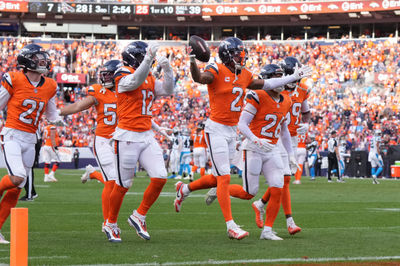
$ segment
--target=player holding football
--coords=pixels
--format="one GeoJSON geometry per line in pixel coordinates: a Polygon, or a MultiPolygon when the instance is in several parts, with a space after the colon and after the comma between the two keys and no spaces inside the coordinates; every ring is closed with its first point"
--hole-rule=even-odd
{"type": "Polygon", "coordinates": [[[248,236],[248,232],[241,229],[233,220],[231,210],[231,203],[229,194],[230,172],[230,160],[232,160],[234,155],[236,135],[236,128],[243,105],[243,101],[246,88],[269,90],[280,87],[288,83],[293,82],[310,74],[312,70],[307,67],[297,68],[293,75],[281,78],[269,79],[268,80],[258,79],[253,80],[252,74],[245,67],[247,53],[241,40],[234,37],[230,37],[221,42],[218,53],[221,60],[222,64],[217,63],[208,65],[204,72],[200,71],[193,56],[190,57],[190,70],[194,81],[203,84],[207,84],[210,102],[210,116],[205,125],[206,142],[210,152],[212,164],[212,175],[205,175],[199,179],[187,185],[179,181],[176,185],[177,195],[174,203],[176,212],[179,212],[184,198],[188,196],[191,191],[208,188],[217,187],[217,196],[226,224],[229,238],[237,239],[241,239],[248,236]]]}
{"type": "Polygon", "coordinates": [[[114,159],[113,148],[111,144],[111,138],[116,126],[117,120],[117,96],[115,91],[114,72],[123,64],[118,60],[111,60],[106,62],[99,72],[99,84],[94,84],[88,87],[87,92],[88,96],[82,100],[73,104],[66,106],[60,110],[60,115],[64,116],[80,112],[95,106],[97,114],[97,123],[93,148],[93,151],[97,162],[100,167],[101,173],[96,171],[91,165],[86,165],[86,171],[81,178],[82,183],[85,183],[89,178],[98,180],[104,184],[102,195],[102,208],[104,220],[102,224],[102,231],[104,231],[104,226],[108,217],[111,191],[113,190],[116,178],[116,173],[114,159]]]}
{"type": "Polygon", "coordinates": [[[118,69],[115,74],[115,80],[117,92],[117,108],[118,124],[113,135],[116,167],[117,173],[117,181],[110,197],[110,212],[105,227],[110,237],[110,241],[121,241],[120,230],[117,225],[117,220],[120,208],[126,193],[131,186],[135,168],[138,160],[150,177],[150,183],[143,195],[143,199],[138,208],[128,218],[128,222],[136,231],[139,237],[145,240],[151,240],[148,232],[145,219],[148,211],[160,194],[166,182],[167,174],[161,148],[155,138],[152,129],[152,108],[155,97],[171,95],[174,91],[174,81],[172,68],[166,56],[157,57],[156,61],[161,67],[164,73],[164,81],[156,80],[150,72],[154,60],[159,46],[156,42],[149,45],[141,41],[136,41],[129,44],[122,53],[124,66],[118,69]]]}
{"type": "Polygon", "coordinates": [[[59,158],[57,153],[59,138],[56,125],[47,125],[44,129],[44,144],[42,147],[43,156],[44,160],[44,171],[45,175],[44,178],[44,182],[58,182],[54,175],[59,165],[59,158]],[[49,169],[52,162],[53,166],[51,171],[49,174],[49,169]]]}
{"type": "MultiPolygon", "coordinates": [[[[291,200],[289,186],[291,177],[298,169],[296,154],[298,143],[297,134],[305,134],[308,130],[310,117],[311,115],[308,104],[307,99],[309,96],[309,91],[305,84],[301,82],[302,77],[286,85],[283,93],[289,95],[292,101],[292,106],[288,115],[288,127],[292,140],[294,155],[289,155],[283,145],[279,142],[282,159],[284,163],[284,171],[285,173],[283,190],[282,195],[282,204],[286,218],[287,226],[289,233],[293,235],[301,231],[301,228],[296,225],[292,217],[291,200]],[[301,120],[304,123],[300,123],[301,120]]],[[[260,200],[253,202],[252,206],[256,214],[256,224],[260,227],[263,223],[264,206],[268,201],[271,192],[270,187],[260,200]]],[[[297,67],[302,65],[295,57],[287,57],[282,65],[285,75],[290,75],[295,73],[297,67]]]]}
{"type": "MultiPolygon", "coordinates": [[[[55,99],[56,95],[57,85],[53,79],[45,77],[49,70],[51,64],[48,53],[40,46],[35,44],[29,44],[22,48],[17,57],[18,66],[24,71],[12,72],[8,72],[3,75],[0,88],[0,109],[2,110],[7,106],[7,118],[4,127],[1,132],[1,144],[5,162],[7,167],[8,174],[3,177],[0,182],[0,197],[3,196],[0,205],[0,230],[8,217],[12,208],[16,206],[21,189],[24,185],[33,165],[35,156],[35,144],[37,140],[36,133],[39,122],[44,112],[49,121],[57,124],[63,124],[62,119],[58,114],[55,99]]],[[[0,233],[0,243],[9,243],[0,233]]]]}

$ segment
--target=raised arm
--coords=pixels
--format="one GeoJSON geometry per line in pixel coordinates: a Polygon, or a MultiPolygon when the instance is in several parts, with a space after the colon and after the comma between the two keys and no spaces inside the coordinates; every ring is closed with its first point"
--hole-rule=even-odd
{"type": "Polygon", "coordinates": [[[201,72],[197,65],[194,55],[191,55],[190,58],[190,69],[193,80],[201,84],[210,84],[212,83],[214,79],[214,75],[212,73],[208,72],[201,72]]]}
{"type": "Polygon", "coordinates": [[[173,94],[174,90],[174,82],[173,71],[168,59],[163,56],[157,57],[157,61],[159,65],[160,65],[164,72],[164,81],[156,80],[155,87],[155,92],[157,96],[167,96],[173,94]]]}

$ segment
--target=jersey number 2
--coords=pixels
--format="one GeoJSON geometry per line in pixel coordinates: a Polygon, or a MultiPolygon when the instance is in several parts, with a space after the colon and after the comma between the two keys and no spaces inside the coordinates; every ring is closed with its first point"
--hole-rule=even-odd
{"type": "Polygon", "coordinates": [[[237,97],[232,101],[231,106],[231,111],[236,112],[240,112],[241,110],[241,106],[239,105],[238,107],[237,105],[239,102],[243,94],[243,89],[240,87],[234,87],[232,90],[232,94],[237,94],[237,97]]]}
{"type": "Polygon", "coordinates": [[[26,111],[25,111],[20,114],[19,119],[23,122],[27,124],[32,124],[32,121],[35,126],[36,126],[38,122],[40,115],[40,114],[43,109],[45,104],[44,102],[39,102],[38,104],[35,100],[29,99],[25,99],[22,104],[22,106],[26,107],[30,106],[30,108],[26,111]],[[34,123],[32,118],[26,118],[29,116],[37,109],[36,116],[34,121],[34,123]]]}

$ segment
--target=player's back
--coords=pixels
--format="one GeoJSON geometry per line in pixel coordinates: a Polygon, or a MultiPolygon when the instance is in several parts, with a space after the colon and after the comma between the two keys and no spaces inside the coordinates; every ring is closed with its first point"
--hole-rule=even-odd
{"type": "Polygon", "coordinates": [[[183,135],[182,138],[182,148],[181,152],[190,152],[190,136],[188,135],[183,135]]]}
{"type": "Polygon", "coordinates": [[[124,92],[119,92],[118,87],[119,81],[125,76],[132,74],[136,71],[133,68],[125,66],[117,70],[115,74],[115,85],[117,92],[117,106],[118,128],[131,131],[142,132],[151,130],[151,123],[153,104],[155,97],[154,87],[155,85],[155,79],[150,73],[144,82],[135,90],[124,92]]]}
{"type": "Polygon", "coordinates": [[[115,92],[105,88],[99,84],[92,84],[88,89],[88,94],[96,98],[96,104],[95,106],[97,114],[97,118],[96,121],[97,123],[95,135],[106,138],[111,138],[111,134],[114,132],[117,122],[117,97],[115,92]]]}
{"type": "Polygon", "coordinates": [[[241,111],[243,107],[243,101],[246,89],[252,81],[252,74],[247,69],[243,69],[240,74],[236,75],[229,70],[224,64],[211,64],[207,66],[205,71],[213,74],[214,78],[213,82],[208,85],[208,89],[210,105],[210,119],[215,122],[230,126],[234,126],[238,123],[241,111]]]}
{"type": "Polygon", "coordinates": [[[44,129],[44,146],[53,146],[53,143],[51,141],[51,132],[54,131],[55,133],[54,135],[56,143],[57,145],[58,135],[56,131],[57,129],[55,125],[47,125],[44,129]]]}
{"type": "Polygon", "coordinates": [[[193,142],[193,147],[196,148],[200,147],[205,148],[207,147],[205,140],[205,137],[204,130],[203,130],[199,132],[194,132],[192,136],[193,142]]]}

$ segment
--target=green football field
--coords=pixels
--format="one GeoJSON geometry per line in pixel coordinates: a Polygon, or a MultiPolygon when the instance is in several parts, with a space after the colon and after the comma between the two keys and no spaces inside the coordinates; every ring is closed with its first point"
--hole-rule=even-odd
{"type": "MultiPolygon", "coordinates": [[[[102,184],[94,181],[81,185],[80,178],[83,170],[57,170],[58,183],[43,183],[43,169],[36,170],[36,186],[39,197],[32,202],[19,202],[17,207],[29,207],[29,265],[206,265],[251,265],[301,263],[357,262],[363,266],[368,260],[376,265],[383,261],[391,261],[400,266],[400,180],[382,180],[380,185],[373,185],[370,179],[347,179],[345,183],[327,183],[325,178],[319,178],[313,182],[303,176],[302,185],[291,185],[292,203],[295,221],[304,231],[294,236],[290,236],[287,231],[284,216],[281,210],[273,228],[284,241],[259,240],[261,230],[255,224],[251,202],[232,198],[232,208],[235,222],[251,233],[249,237],[239,241],[227,238],[225,223],[217,202],[207,207],[204,202],[205,190],[192,193],[184,202],[181,213],[176,213],[173,206],[175,195],[174,180],[168,180],[162,193],[147,215],[147,226],[151,237],[150,241],[141,240],[127,223],[127,218],[139,205],[143,192],[150,180],[143,173],[139,173],[125,199],[122,206],[118,222],[122,232],[122,243],[109,243],[101,229],[102,218],[101,207],[102,184]]],[[[9,245],[0,245],[0,264],[9,264],[9,245]]],[[[2,232],[6,238],[10,238],[10,220],[3,227],[2,232]]],[[[262,177],[258,197],[267,189],[262,177]]],[[[233,175],[231,182],[241,184],[241,179],[233,175]]],[[[6,172],[2,168],[1,175],[6,172]]]]}

